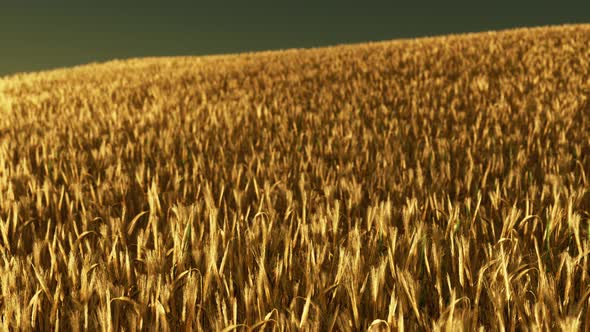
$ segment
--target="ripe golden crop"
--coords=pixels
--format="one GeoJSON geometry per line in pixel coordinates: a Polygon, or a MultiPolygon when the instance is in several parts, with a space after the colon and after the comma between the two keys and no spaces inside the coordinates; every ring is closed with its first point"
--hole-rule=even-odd
{"type": "Polygon", "coordinates": [[[126,330],[365,330],[590,329],[589,223],[590,115],[590,25],[568,25],[310,49],[189,58],[146,58],[6,77],[0,80],[0,318],[3,329],[126,330]]]}

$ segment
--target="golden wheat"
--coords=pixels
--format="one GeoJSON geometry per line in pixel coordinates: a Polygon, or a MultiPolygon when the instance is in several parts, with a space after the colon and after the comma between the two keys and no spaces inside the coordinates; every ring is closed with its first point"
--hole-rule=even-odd
{"type": "Polygon", "coordinates": [[[590,328],[589,238],[590,198],[587,174],[590,168],[590,25],[571,25],[311,49],[191,58],[139,59],[8,77],[0,80],[0,319],[4,330],[298,330],[545,330],[590,328]]]}

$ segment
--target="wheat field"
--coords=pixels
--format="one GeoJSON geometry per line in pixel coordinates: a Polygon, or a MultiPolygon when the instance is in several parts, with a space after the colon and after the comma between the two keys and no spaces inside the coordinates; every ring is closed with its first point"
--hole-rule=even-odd
{"type": "Polygon", "coordinates": [[[590,25],[565,25],[327,47],[200,57],[141,58],[0,78],[0,317],[2,330],[203,331],[288,330],[333,331],[460,330],[590,330],[590,191],[590,25]]]}

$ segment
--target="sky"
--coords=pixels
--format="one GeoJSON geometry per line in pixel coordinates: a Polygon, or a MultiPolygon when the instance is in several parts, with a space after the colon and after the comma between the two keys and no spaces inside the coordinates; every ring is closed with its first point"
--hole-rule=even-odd
{"type": "Polygon", "coordinates": [[[117,1],[113,0],[91,1],[55,0],[3,0],[0,4],[0,76],[23,72],[36,71],[132,57],[200,55],[294,48],[303,48],[362,42],[504,29],[517,27],[575,23],[590,23],[590,0],[570,5],[565,1],[465,1],[423,0],[401,1],[342,0],[256,1],[209,1],[169,0],[117,1]]]}

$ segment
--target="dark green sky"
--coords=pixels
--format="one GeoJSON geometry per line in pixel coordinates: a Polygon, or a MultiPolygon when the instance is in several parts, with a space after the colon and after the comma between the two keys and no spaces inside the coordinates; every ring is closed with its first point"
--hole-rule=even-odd
{"type": "Polygon", "coordinates": [[[514,27],[569,23],[590,23],[590,3],[567,6],[565,2],[553,1],[551,5],[536,1],[493,1],[464,3],[444,1],[409,1],[405,4],[393,1],[289,1],[216,1],[214,5],[204,5],[202,1],[153,1],[78,1],[54,0],[50,1],[14,0],[6,4],[10,0],[0,3],[0,76],[16,72],[33,71],[122,58],[150,56],[183,55],[196,55],[298,47],[310,47],[345,43],[501,29],[514,27]]]}

